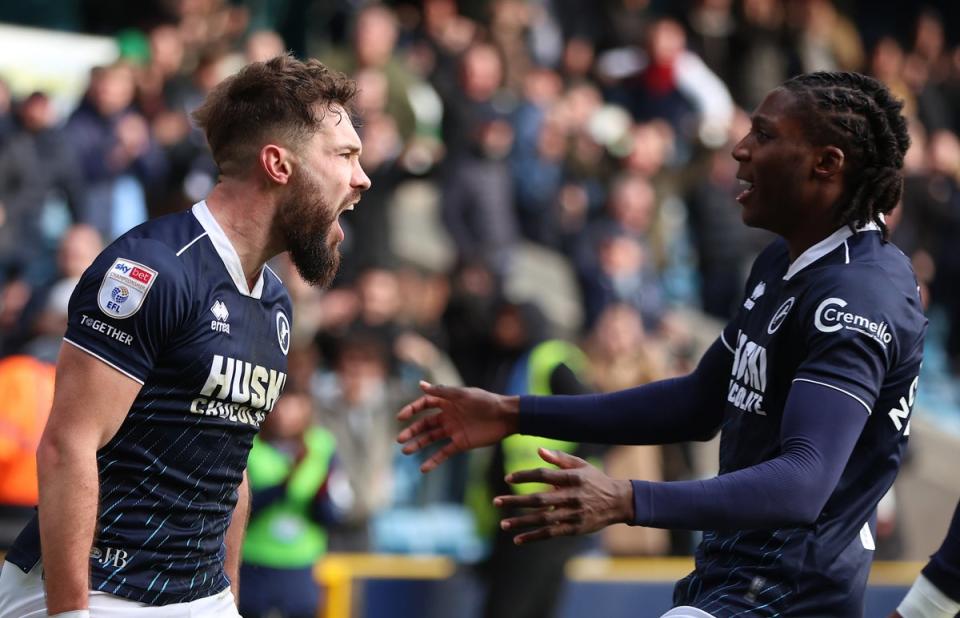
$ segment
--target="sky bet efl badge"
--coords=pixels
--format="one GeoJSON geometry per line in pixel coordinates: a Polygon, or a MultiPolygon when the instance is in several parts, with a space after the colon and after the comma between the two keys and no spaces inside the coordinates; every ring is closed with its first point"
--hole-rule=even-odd
{"type": "Polygon", "coordinates": [[[121,319],[130,317],[138,311],[158,275],[157,271],[135,262],[118,257],[105,275],[98,294],[98,304],[101,311],[108,316],[121,319]]]}

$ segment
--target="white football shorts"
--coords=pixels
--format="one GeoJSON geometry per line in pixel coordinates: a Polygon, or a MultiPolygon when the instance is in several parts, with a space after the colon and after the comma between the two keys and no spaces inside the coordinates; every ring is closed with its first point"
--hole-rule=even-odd
{"type": "MultiPolygon", "coordinates": [[[[229,587],[220,593],[194,601],[162,606],[152,606],[97,591],[91,591],[89,598],[90,618],[240,618],[232,592],[229,587]]],[[[27,574],[11,563],[4,562],[0,577],[0,618],[47,618],[45,596],[39,563],[27,574]]]]}

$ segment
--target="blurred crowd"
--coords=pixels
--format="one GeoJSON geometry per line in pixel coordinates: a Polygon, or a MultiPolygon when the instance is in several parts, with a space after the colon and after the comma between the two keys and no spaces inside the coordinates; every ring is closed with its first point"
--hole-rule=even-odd
{"type": "MultiPolygon", "coordinates": [[[[932,319],[927,405],[937,418],[957,418],[958,398],[952,387],[960,359],[960,266],[960,157],[960,49],[949,1],[881,17],[872,3],[823,0],[606,0],[586,5],[575,0],[424,0],[417,2],[158,0],[140,3],[65,3],[39,23],[29,1],[4,9],[7,19],[115,37],[118,60],[92,70],[83,100],[64,115],[44,91],[14,95],[0,80],[0,355],[0,388],[16,389],[3,372],[24,371],[23,362],[53,363],[65,327],[70,290],[103,245],[145,219],[189,208],[216,183],[216,169],[189,114],[216,83],[246,63],[288,51],[320,59],[356,78],[363,166],[374,183],[354,213],[346,213],[343,269],[330,291],[311,289],[281,257],[277,265],[296,306],[288,388],[310,420],[283,427],[281,441],[303,440],[312,426],[327,430],[337,444],[323,489],[338,515],[324,515],[332,550],[446,553],[469,562],[481,559],[497,546],[479,524],[489,516],[470,503],[478,485],[490,484],[490,466],[507,466],[509,448],[458,461],[424,478],[394,443],[396,410],[416,396],[418,380],[470,384],[502,392],[543,392],[522,379],[534,359],[552,358],[544,392],[610,391],[686,372],[738,306],[748,265],[771,236],[740,223],[732,145],[749,130],[749,113],[768,91],[796,72],[855,69],[878,77],[905,101],[913,144],[908,155],[903,203],[890,220],[894,241],[913,260],[932,319]],[[574,346],[561,352],[540,346],[558,340],[574,346]]],[[[696,474],[687,447],[630,447],[590,453],[620,476],[676,480],[696,474]]],[[[612,529],[591,547],[614,554],[687,553],[691,539],[658,531],[612,529]]],[[[0,440],[0,460],[35,440],[44,415],[31,409],[18,435],[0,440]]]]}

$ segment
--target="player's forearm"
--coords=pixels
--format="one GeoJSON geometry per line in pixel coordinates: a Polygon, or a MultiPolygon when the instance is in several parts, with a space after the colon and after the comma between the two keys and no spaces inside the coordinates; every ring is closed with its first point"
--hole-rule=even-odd
{"type": "Polygon", "coordinates": [[[61,438],[45,435],[38,450],[39,500],[39,520],[47,609],[50,615],[87,608],[89,592],[89,557],[95,531],[99,485],[95,449],[79,447],[61,438]]]}
{"type": "Polygon", "coordinates": [[[593,395],[538,397],[522,397],[519,421],[519,433],[583,442],[622,444],[663,444],[683,441],[708,439],[715,434],[720,424],[728,379],[731,354],[719,343],[715,343],[706,354],[695,372],[684,377],[661,381],[614,393],[593,395]]]}
{"type": "Polygon", "coordinates": [[[739,471],[704,480],[655,483],[643,481],[632,481],[634,489],[634,524],[661,528],[695,530],[732,530],[770,528],[808,524],[815,521],[827,496],[817,474],[822,470],[817,466],[809,468],[798,463],[798,458],[785,456],[739,471]]]}
{"type": "Polygon", "coordinates": [[[231,587],[235,598],[239,602],[239,573],[244,535],[250,511],[250,491],[246,473],[244,473],[243,479],[238,488],[238,497],[231,522],[227,530],[225,538],[225,556],[224,569],[231,583],[231,587]]]}
{"type": "Polygon", "coordinates": [[[634,481],[635,524],[666,528],[700,530],[740,530],[810,524],[815,521],[833,492],[867,420],[862,404],[849,396],[824,386],[798,382],[790,392],[782,421],[781,454],[770,460],[707,480],[660,483],[634,481]]]}

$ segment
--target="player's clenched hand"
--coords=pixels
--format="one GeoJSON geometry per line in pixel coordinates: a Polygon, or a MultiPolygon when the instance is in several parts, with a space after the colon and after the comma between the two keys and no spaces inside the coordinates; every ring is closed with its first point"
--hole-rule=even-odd
{"type": "Polygon", "coordinates": [[[581,458],[561,452],[541,448],[538,453],[544,461],[556,465],[561,469],[542,468],[515,472],[505,478],[510,483],[538,482],[552,485],[554,490],[536,494],[500,496],[494,499],[494,504],[499,507],[531,509],[528,513],[502,520],[501,526],[504,530],[522,532],[514,537],[514,543],[519,544],[555,537],[587,534],[601,529],[611,524],[631,521],[634,515],[633,490],[630,482],[612,479],[581,458]]]}
{"type": "Polygon", "coordinates": [[[453,387],[434,385],[421,381],[420,386],[425,395],[401,409],[397,417],[401,421],[408,421],[421,412],[437,408],[437,413],[421,417],[399,433],[397,441],[404,444],[403,453],[412,454],[434,443],[444,440],[450,440],[421,465],[421,471],[429,472],[451,456],[470,449],[494,444],[516,431],[519,408],[519,398],[495,394],[478,388],[453,387]]]}

